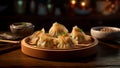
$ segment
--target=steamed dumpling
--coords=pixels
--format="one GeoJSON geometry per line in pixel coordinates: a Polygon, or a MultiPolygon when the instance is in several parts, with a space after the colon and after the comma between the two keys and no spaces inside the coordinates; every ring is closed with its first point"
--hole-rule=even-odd
{"type": "Polygon", "coordinates": [[[92,41],[92,40],[91,36],[88,35],[84,33],[81,29],[76,26],[74,26],[72,30],[71,35],[72,39],[74,39],[75,40],[77,44],[84,43],[91,43],[92,41]]]}
{"type": "Polygon", "coordinates": [[[30,42],[28,43],[32,44],[36,44],[39,38],[42,34],[45,34],[45,31],[43,27],[40,31],[37,31],[33,33],[30,37],[30,42]]]}
{"type": "Polygon", "coordinates": [[[85,41],[85,34],[81,29],[76,26],[74,26],[72,30],[71,35],[72,39],[76,40],[78,45],[80,43],[81,43],[85,41]]]}
{"type": "Polygon", "coordinates": [[[82,43],[92,43],[93,41],[92,37],[88,35],[85,35],[85,41],[82,43]]]}
{"type": "Polygon", "coordinates": [[[67,49],[74,48],[74,44],[75,45],[71,38],[68,36],[58,36],[58,40],[59,42],[57,46],[58,49],[67,49]]]}
{"type": "Polygon", "coordinates": [[[37,47],[40,48],[53,48],[54,46],[54,39],[51,35],[47,34],[43,34],[39,39],[37,42],[37,47]]]}
{"type": "Polygon", "coordinates": [[[68,33],[68,32],[67,28],[63,25],[56,22],[52,25],[52,26],[49,31],[49,35],[50,34],[55,37],[57,37],[59,34],[64,33],[68,33]]]}

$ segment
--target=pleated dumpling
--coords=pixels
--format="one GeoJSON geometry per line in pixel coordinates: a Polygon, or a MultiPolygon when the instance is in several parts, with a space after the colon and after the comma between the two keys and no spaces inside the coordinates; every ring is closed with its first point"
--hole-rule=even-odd
{"type": "Polygon", "coordinates": [[[76,44],[83,43],[85,40],[85,34],[81,29],[76,26],[74,26],[70,35],[71,35],[72,39],[73,39],[78,43],[76,44]]]}
{"type": "Polygon", "coordinates": [[[55,44],[54,43],[54,38],[49,34],[43,34],[39,39],[37,42],[37,47],[40,48],[53,48],[55,44]]]}
{"type": "Polygon", "coordinates": [[[68,36],[58,36],[58,42],[59,40],[57,47],[59,49],[67,49],[74,48],[74,44],[75,45],[72,39],[68,36]]]}
{"type": "Polygon", "coordinates": [[[68,32],[67,28],[63,25],[56,22],[52,25],[52,26],[49,31],[49,34],[55,37],[57,37],[59,34],[64,33],[68,33],[68,32]]]}
{"type": "Polygon", "coordinates": [[[45,34],[45,31],[43,27],[40,31],[37,31],[33,33],[30,37],[30,41],[29,44],[36,44],[39,38],[42,34],[45,34]]]}

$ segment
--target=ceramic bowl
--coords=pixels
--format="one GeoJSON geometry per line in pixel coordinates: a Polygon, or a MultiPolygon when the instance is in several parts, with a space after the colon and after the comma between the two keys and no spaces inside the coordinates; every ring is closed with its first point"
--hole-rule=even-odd
{"type": "Polygon", "coordinates": [[[34,32],[34,27],[35,27],[32,23],[28,22],[16,22],[18,23],[13,23],[10,25],[10,29],[13,34],[17,34],[16,35],[21,37],[22,38],[23,38],[30,35],[34,32]]]}
{"type": "Polygon", "coordinates": [[[92,34],[90,35],[100,40],[115,40],[113,41],[117,40],[115,41],[120,40],[120,28],[116,27],[104,26],[95,26],[97,27],[92,27],[90,33],[92,34]]]}
{"type": "Polygon", "coordinates": [[[93,38],[93,42],[91,43],[89,44],[91,45],[82,48],[70,49],[63,49],[65,50],[61,49],[44,49],[36,48],[32,46],[29,44],[28,43],[30,39],[28,38],[30,37],[28,37],[24,38],[21,42],[21,51],[26,55],[37,58],[51,60],[69,60],[82,59],[80,58],[86,57],[91,55],[96,54],[97,50],[96,51],[96,46],[98,43],[97,39],[93,38]]]}

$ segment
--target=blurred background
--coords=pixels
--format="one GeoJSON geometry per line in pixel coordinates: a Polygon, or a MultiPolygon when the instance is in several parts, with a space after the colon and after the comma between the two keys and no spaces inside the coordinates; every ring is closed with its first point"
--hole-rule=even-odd
{"type": "Polygon", "coordinates": [[[119,23],[120,21],[120,1],[118,0],[0,0],[0,31],[9,31],[9,25],[13,23],[20,22],[30,22],[34,24],[35,26],[35,30],[39,30],[44,27],[47,31],[48,31],[50,27],[51,27],[54,22],[56,22],[60,23],[64,25],[71,31],[72,27],[76,25],[85,31],[89,31],[91,27],[96,26],[111,26],[120,27],[119,23]]]}

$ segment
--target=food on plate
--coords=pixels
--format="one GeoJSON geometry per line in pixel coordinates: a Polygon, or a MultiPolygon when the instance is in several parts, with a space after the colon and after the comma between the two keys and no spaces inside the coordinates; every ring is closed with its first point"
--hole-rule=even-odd
{"type": "Polygon", "coordinates": [[[72,30],[71,35],[72,39],[76,40],[77,44],[84,43],[90,43],[91,41],[91,37],[90,36],[85,34],[82,30],[82,28],[81,30],[78,26],[74,26],[72,30]]]}
{"type": "Polygon", "coordinates": [[[46,33],[47,34],[44,34],[38,38],[37,44],[36,42],[38,48],[49,48],[47,49],[52,48],[53,48],[55,44],[54,45],[54,40],[55,40],[51,35],[46,33]]]}
{"type": "Polygon", "coordinates": [[[34,32],[30,37],[30,41],[29,44],[36,44],[40,36],[45,33],[44,27],[43,29],[42,29],[39,31],[34,32]]]}
{"type": "Polygon", "coordinates": [[[92,37],[84,33],[78,26],[74,26],[71,33],[68,33],[68,29],[63,25],[55,22],[55,24],[54,22],[48,33],[46,33],[44,27],[42,30],[34,32],[30,37],[30,39],[29,44],[33,45],[38,48],[45,49],[45,48],[49,49],[53,48],[51,49],[66,49],[77,48],[81,48],[79,47],[85,46],[88,44],[92,43],[93,41],[92,37]],[[81,43],[83,45],[81,46],[81,43]]]}
{"type": "Polygon", "coordinates": [[[66,35],[61,35],[63,36],[58,36],[58,41],[59,41],[57,45],[57,48],[62,49],[67,49],[74,48],[75,43],[72,39],[71,37],[70,39],[70,37],[66,35]]]}
{"type": "Polygon", "coordinates": [[[71,33],[71,37],[76,40],[78,44],[83,42],[85,39],[85,34],[81,29],[76,26],[74,26],[71,33]]]}
{"type": "Polygon", "coordinates": [[[50,27],[49,34],[51,34],[51,35],[56,37],[61,33],[68,33],[68,32],[67,28],[63,25],[56,22],[54,23],[53,24],[51,28],[50,27]]]}

